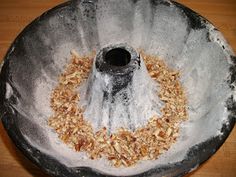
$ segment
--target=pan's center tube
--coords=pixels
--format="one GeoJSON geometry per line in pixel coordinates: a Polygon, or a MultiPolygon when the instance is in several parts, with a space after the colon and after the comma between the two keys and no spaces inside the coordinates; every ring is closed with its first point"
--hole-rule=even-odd
{"type": "Polygon", "coordinates": [[[123,44],[119,44],[117,45],[112,45],[101,49],[97,54],[95,58],[91,73],[86,83],[81,89],[81,100],[80,104],[85,107],[84,117],[90,121],[95,129],[96,130],[106,127],[109,133],[113,132],[122,127],[130,130],[134,130],[143,125],[154,115],[160,115],[160,101],[157,96],[157,84],[152,80],[147,71],[144,63],[139,54],[130,46],[123,44]]]}

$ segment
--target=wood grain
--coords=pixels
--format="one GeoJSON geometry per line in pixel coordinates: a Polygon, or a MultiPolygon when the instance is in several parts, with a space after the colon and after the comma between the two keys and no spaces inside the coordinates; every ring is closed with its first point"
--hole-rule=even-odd
{"type": "MultiPolygon", "coordinates": [[[[30,22],[45,11],[64,1],[60,0],[26,0],[22,1],[16,0],[1,0],[0,7],[0,61],[4,56],[8,48],[19,32],[30,22]]],[[[178,2],[184,4],[208,19],[221,31],[235,52],[236,49],[236,0],[178,0],[178,2]]],[[[0,152],[1,156],[0,165],[0,177],[50,177],[37,168],[17,150],[7,135],[1,123],[0,125],[0,152]]],[[[236,177],[236,129],[234,129],[226,141],[223,145],[212,158],[202,165],[195,171],[186,176],[189,177],[236,177]]]]}

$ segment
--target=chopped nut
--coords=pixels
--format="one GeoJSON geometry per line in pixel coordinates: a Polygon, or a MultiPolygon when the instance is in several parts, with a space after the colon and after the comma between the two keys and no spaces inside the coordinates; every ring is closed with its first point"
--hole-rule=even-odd
{"type": "Polygon", "coordinates": [[[146,156],[148,153],[147,146],[143,145],[141,148],[141,152],[142,156],[146,156]]]}
{"type": "Polygon", "coordinates": [[[121,153],[121,148],[119,144],[117,143],[115,143],[114,146],[113,146],[118,153],[121,153]]]}
{"type": "Polygon", "coordinates": [[[104,156],[113,163],[114,167],[129,166],[136,164],[140,160],[156,159],[170,147],[176,140],[179,135],[179,124],[187,119],[187,102],[185,97],[184,90],[179,80],[180,75],[179,71],[174,71],[167,67],[167,65],[163,61],[156,57],[145,54],[141,52],[148,71],[153,80],[159,83],[160,89],[157,95],[165,104],[161,110],[163,116],[159,117],[155,116],[151,117],[147,124],[132,132],[123,128],[120,129],[115,133],[108,135],[105,127],[95,133],[92,126],[83,116],[84,109],[77,106],[81,96],[76,92],[76,88],[87,79],[93,62],[92,60],[93,56],[81,57],[74,49],[71,52],[72,57],[71,62],[66,68],[64,72],[59,77],[58,84],[52,92],[50,102],[54,115],[49,118],[48,123],[58,134],[58,137],[72,149],[76,151],[86,151],[91,159],[96,159],[104,156]]]}
{"type": "Polygon", "coordinates": [[[166,134],[168,138],[171,134],[172,132],[172,129],[170,128],[168,128],[166,134]]]}
{"type": "Polygon", "coordinates": [[[160,129],[158,129],[154,132],[154,136],[157,137],[158,137],[159,133],[160,133],[160,129]]]}

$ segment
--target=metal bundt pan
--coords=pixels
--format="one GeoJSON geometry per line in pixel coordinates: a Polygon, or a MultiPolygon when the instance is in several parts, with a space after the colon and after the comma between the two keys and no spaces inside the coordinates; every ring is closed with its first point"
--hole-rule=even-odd
{"type": "Polygon", "coordinates": [[[6,130],[17,147],[30,159],[42,169],[53,176],[68,177],[89,176],[87,177],[105,176],[182,176],[196,168],[214,154],[226,139],[235,124],[236,108],[234,89],[236,70],[235,65],[236,59],[234,53],[221,34],[210,22],[188,8],[175,2],[158,0],[83,0],[79,1],[70,1],[60,5],[48,11],[36,19],[21,32],[8,51],[0,70],[0,116],[6,130]],[[87,54],[94,50],[98,51],[105,46],[118,44],[125,43],[136,49],[142,49],[147,53],[161,57],[170,67],[180,70],[182,74],[181,81],[186,90],[188,99],[189,120],[181,125],[180,137],[170,150],[154,161],[143,161],[132,167],[126,168],[117,168],[110,166],[102,160],[93,160],[82,158],[81,153],[74,152],[60,142],[57,136],[47,124],[47,120],[51,113],[49,102],[50,92],[56,84],[57,78],[70,58],[70,50],[74,49],[83,54],[87,54]]]}

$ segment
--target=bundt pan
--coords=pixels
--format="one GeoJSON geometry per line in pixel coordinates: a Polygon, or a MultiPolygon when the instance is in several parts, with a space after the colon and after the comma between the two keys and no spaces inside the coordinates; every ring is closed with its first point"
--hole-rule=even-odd
{"type": "Polygon", "coordinates": [[[232,50],[220,32],[208,21],[188,8],[178,3],[170,1],[154,0],[83,0],[79,1],[69,1],[46,12],[36,19],[21,32],[9,49],[1,66],[0,81],[0,114],[4,127],[15,144],[30,160],[52,176],[65,177],[132,176],[140,177],[145,176],[182,176],[195,169],[202,163],[212,156],[223,143],[234,126],[236,113],[236,106],[234,93],[235,87],[236,70],[235,66],[236,58],[232,50]],[[139,162],[136,166],[116,168],[106,163],[104,159],[94,160],[83,158],[80,152],[74,152],[61,142],[54,131],[47,125],[47,119],[52,113],[50,107],[50,94],[57,82],[57,78],[70,58],[70,50],[74,49],[81,54],[88,54],[92,51],[98,51],[107,46],[121,45],[131,46],[130,50],[141,49],[147,53],[162,58],[170,67],[181,71],[181,81],[187,92],[189,120],[181,124],[180,131],[180,136],[175,144],[157,160],[148,160],[139,162]]]}

